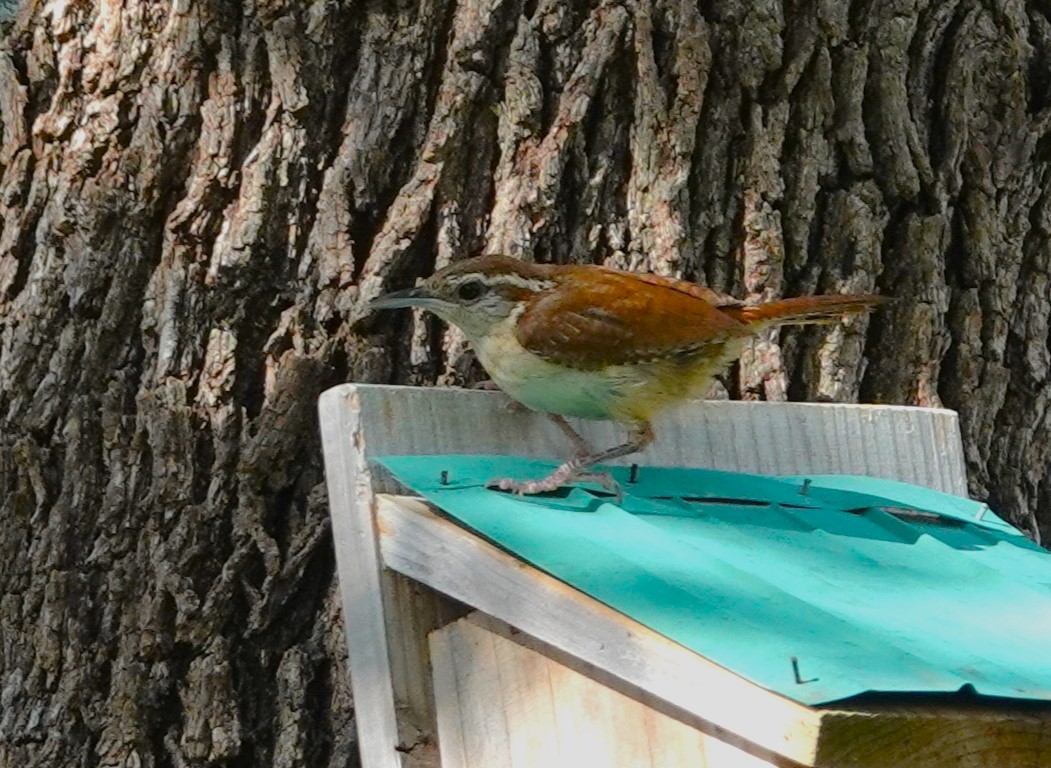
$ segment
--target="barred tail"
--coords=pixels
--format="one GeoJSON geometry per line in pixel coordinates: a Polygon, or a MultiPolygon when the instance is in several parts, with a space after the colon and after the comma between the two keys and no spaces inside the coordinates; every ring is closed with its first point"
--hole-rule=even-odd
{"type": "Polygon", "coordinates": [[[822,295],[824,296],[801,297],[777,300],[760,305],[722,308],[723,312],[732,315],[742,322],[759,329],[764,327],[784,325],[824,324],[837,322],[847,315],[869,311],[890,300],[886,297],[875,295],[822,295]]]}

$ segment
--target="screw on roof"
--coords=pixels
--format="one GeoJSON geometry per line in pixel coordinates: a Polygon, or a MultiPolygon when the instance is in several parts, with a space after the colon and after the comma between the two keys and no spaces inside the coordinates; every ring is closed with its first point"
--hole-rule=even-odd
{"type": "Polygon", "coordinates": [[[816,677],[804,680],[801,676],[798,657],[792,656],[791,660],[795,681],[796,683],[801,685],[817,681],[819,678],[816,677]]]}

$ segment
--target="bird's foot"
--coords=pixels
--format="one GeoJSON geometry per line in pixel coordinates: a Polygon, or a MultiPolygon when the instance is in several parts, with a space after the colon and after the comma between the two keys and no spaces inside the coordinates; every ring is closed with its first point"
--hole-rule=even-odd
{"type": "Polygon", "coordinates": [[[520,481],[512,478],[503,478],[490,481],[486,486],[520,495],[533,495],[553,491],[561,488],[586,469],[586,465],[582,464],[578,459],[573,459],[561,465],[545,477],[539,480],[520,481]]]}
{"type": "Polygon", "coordinates": [[[654,440],[653,430],[647,421],[634,424],[630,441],[597,453],[586,452],[587,445],[561,417],[553,416],[555,423],[559,425],[570,439],[579,444],[581,452],[540,480],[523,481],[507,478],[490,481],[486,486],[521,495],[531,495],[553,491],[575,480],[584,480],[596,482],[616,494],[618,505],[623,499],[623,491],[609,473],[588,471],[590,467],[613,459],[617,459],[643,449],[654,440]]]}
{"type": "Polygon", "coordinates": [[[499,478],[488,482],[485,487],[512,493],[516,495],[534,495],[557,490],[563,484],[549,482],[549,477],[541,480],[520,481],[512,478],[499,478]]]}
{"type": "Polygon", "coordinates": [[[586,465],[577,460],[572,460],[562,465],[547,476],[539,480],[522,481],[511,478],[496,479],[487,483],[487,487],[513,493],[517,495],[533,495],[555,491],[573,482],[589,482],[596,483],[615,495],[618,504],[623,501],[623,490],[609,472],[586,472],[586,465]]]}

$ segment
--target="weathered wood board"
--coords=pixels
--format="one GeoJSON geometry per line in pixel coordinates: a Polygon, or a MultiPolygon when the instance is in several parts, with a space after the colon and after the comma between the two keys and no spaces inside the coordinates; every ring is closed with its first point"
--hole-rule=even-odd
{"type": "MultiPolygon", "coordinates": [[[[695,401],[665,414],[655,424],[657,440],[643,452],[622,459],[620,463],[699,467],[770,474],[829,473],[861,474],[909,482],[960,495],[966,495],[966,478],[957,416],[954,411],[894,406],[723,401],[695,401]]],[[[347,407],[358,412],[359,448],[368,455],[457,454],[507,454],[557,459],[568,457],[569,448],[561,432],[544,416],[514,405],[502,392],[367,385],[345,385],[325,392],[321,404],[322,427],[336,420],[347,407]]],[[[623,442],[624,435],[611,423],[569,420],[595,447],[623,442]]]]}
{"type": "Polygon", "coordinates": [[[769,762],[661,712],[547,656],[486,628],[468,617],[432,633],[430,642],[437,702],[442,768],[686,768],[768,768],[769,762]]]}

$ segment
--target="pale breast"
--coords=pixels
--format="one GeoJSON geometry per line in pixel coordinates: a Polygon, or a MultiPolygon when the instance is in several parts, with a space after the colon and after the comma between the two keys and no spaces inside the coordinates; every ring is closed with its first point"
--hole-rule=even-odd
{"type": "Polygon", "coordinates": [[[678,360],[668,359],[613,366],[595,370],[580,370],[547,361],[523,348],[509,328],[514,321],[510,318],[473,345],[479,360],[493,381],[510,396],[533,410],[586,419],[628,421],[647,421],[663,409],[688,398],[702,396],[715,375],[740,353],[743,340],[713,345],[711,349],[678,360]]]}
{"type": "Polygon", "coordinates": [[[611,410],[613,396],[608,378],[598,371],[580,371],[548,362],[523,348],[511,333],[494,332],[489,335],[474,347],[481,363],[492,380],[511,397],[534,410],[581,418],[601,420],[615,418],[611,410]]]}

